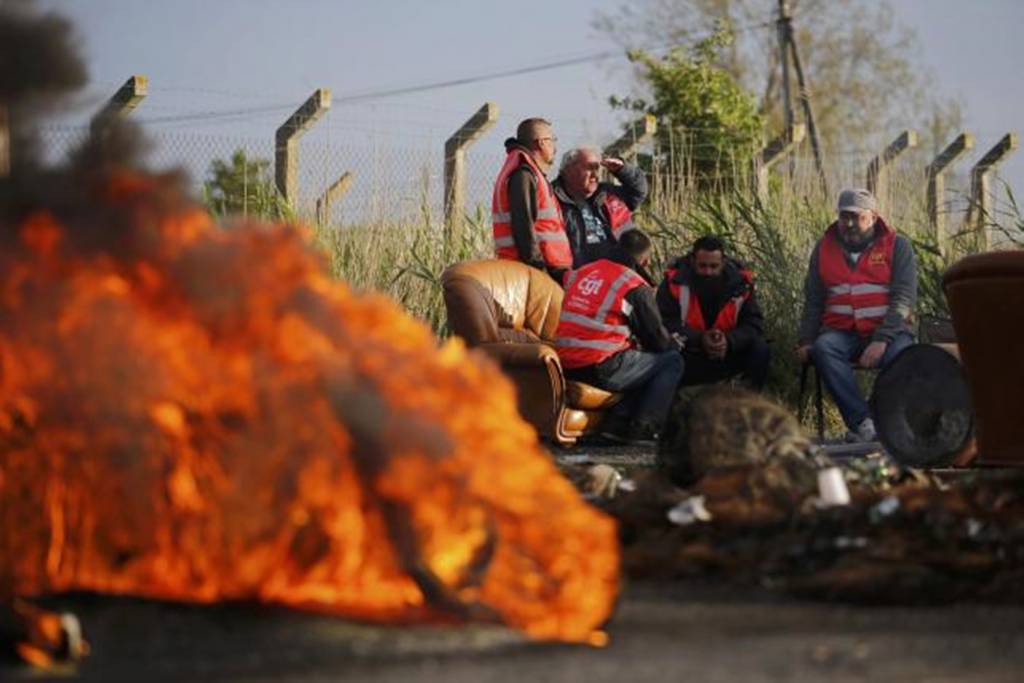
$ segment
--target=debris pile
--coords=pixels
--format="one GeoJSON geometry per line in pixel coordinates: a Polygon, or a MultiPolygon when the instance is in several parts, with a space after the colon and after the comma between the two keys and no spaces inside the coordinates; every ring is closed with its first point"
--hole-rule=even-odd
{"type": "Polygon", "coordinates": [[[1024,572],[1024,472],[984,470],[947,471],[944,477],[905,467],[881,453],[836,464],[811,445],[787,410],[758,395],[720,386],[700,393],[675,410],[658,456],[658,468],[627,468],[616,477],[607,465],[562,465],[585,496],[619,520],[624,574],[635,578],[668,579],[707,577],[815,597],[863,602],[938,603],[961,599],[1023,600],[1024,572]],[[611,489],[593,484],[597,481],[617,481],[611,489]]]}
{"type": "Polygon", "coordinates": [[[940,603],[963,599],[1023,601],[1024,593],[1024,473],[980,471],[960,474],[952,481],[898,467],[882,455],[841,467],[849,493],[849,504],[828,505],[818,463],[789,458],[712,470],[689,488],[678,487],[657,469],[640,473],[612,497],[599,498],[596,503],[618,519],[623,547],[623,573],[627,576],[660,580],[707,577],[812,597],[870,603],[940,603]]]}

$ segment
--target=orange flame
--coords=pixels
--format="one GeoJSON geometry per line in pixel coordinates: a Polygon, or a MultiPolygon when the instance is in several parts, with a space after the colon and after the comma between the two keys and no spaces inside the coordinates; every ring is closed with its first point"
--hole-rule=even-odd
{"type": "Polygon", "coordinates": [[[23,596],[78,589],[201,602],[254,599],[363,618],[402,621],[436,618],[497,619],[539,638],[602,643],[599,625],[609,616],[617,589],[618,554],[613,521],[582,502],[516,414],[513,388],[493,367],[452,339],[438,349],[429,330],[382,296],[357,295],[331,278],[296,229],[252,226],[221,231],[204,212],[185,206],[162,178],[120,173],[97,191],[87,218],[38,210],[11,227],[17,247],[0,256],[0,591],[23,596]]]}

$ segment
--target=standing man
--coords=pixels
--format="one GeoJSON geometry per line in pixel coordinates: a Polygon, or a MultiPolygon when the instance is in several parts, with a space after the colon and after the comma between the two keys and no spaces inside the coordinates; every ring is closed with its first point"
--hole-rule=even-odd
{"type": "Polygon", "coordinates": [[[876,200],[868,190],[848,189],[840,193],[838,203],[839,219],[829,227],[812,252],[805,284],[805,304],[799,332],[797,353],[801,362],[812,361],[838,407],[848,430],[847,441],[875,441],[876,433],[868,408],[857,386],[851,361],[864,368],[885,367],[901,351],[914,341],[909,326],[916,305],[917,291],[916,259],[910,241],[894,232],[878,214],[876,200]]]}
{"type": "Polygon", "coordinates": [[[755,296],[753,274],[734,259],[726,255],[723,240],[711,235],[696,239],[690,252],[676,260],[666,273],[657,293],[658,306],[667,328],[685,338],[683,385],[711,384],[740,374],[753,389],[759,390],[763,387],[769,367],[770,351],[763,330],[763,316],[755,296]]]}
{"type": "Polygon", "coordinates": [[[518,260],[546,272],[561,285],[565,271],[572,266],[572,257],[565,231],[562,213],[546,175],[556,156],[555,138],[550,123],[542,118],[529,118],[519,124],[515,138],[509,138],[505,143],[507,156],[495,183],[492,202],[492,222],[497,258],[518,260]]]}
{"type": "Polygon", "coordinates": [[[626,233],[611,249],[607,259],[600,259],[569,273],[556,336],[556,348],[566,375],[570,378],[627,395],[612,409],[602,435],[611,440],[638,445],[653,445],[661,432],[683,371],[683,363],[679,344],[662,325],[646,269],[651,250],[651,241],[642,231],[635,229],[626,233]]]}
{"type": "Polygon", "coordinates": [[[639,169],[616,158],[603,158],[599,150],[589,147],[571,149],[563,156],[558,176],[553,183],[555,194],[560,204],[573,257],[573,269],[607,256],[610,249],[623,233],[636,227],[632,220],[632,212],[645,200],[648,190],[646,178],[639,169]],[[599,171],[603,167],[616,177],[621,185],[599,181],[599,171]]]}

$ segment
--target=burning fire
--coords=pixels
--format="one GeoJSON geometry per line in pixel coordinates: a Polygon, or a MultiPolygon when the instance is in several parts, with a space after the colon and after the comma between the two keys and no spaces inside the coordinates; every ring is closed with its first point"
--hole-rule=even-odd
{"type": "Polygon", "coordinates": [[[538,638],[599,642],[617,590],[618,552],[613,521],[585,504],[538,446],[534,433],[517,417],[512,385],[455,339],[438,348],[429,330],[382,296],[355,294],[332,278],[296,229],[249,226],[222,231],[204,212],[185,203],[169,178],[119,172],[85,189],[90,207],[26,210],[17,221],[0,226],[0,595],[31,596],[70,589],[199,602],[252,599],[373,620],[496,619],[538,638]]]}

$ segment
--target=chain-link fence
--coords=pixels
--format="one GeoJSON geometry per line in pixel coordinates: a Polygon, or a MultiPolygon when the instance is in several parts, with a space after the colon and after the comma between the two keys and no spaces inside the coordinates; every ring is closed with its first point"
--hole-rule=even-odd
{"type": "MultiPolygon", "coordinates": [[[[416,220],[440,221],[443,214],[443,141],[371,134],[360,140],[332,139],[331,129],[314,130],[300,139],[298,147],[299,193],[294,208],[300,216],[313,216],[318,201],[327,189],[345,173],[353,174],[350,189],[332,204],[327,221],[334,224],[416,220]]],[[[205,198],[205,184],[213,179],[212,167],[218,161],[230,167],[232,157],[241,152],[245,163],[237,164],[237,179],[242,186],[273,183],[275,144],[272,137],[260,138],[194,133],[177,130],[146,131],[150,150],[145,161],[154,169],[178,168],[186,172],[196,198],[205,198]]],[[[479,204],[489,206],[492,181],[505,156],[500,151],[488,153],[471,150],[468,155],[467,210],[472,210],[479,204]]],[[[86,127],[48,127],[41,131],[45,159],[50,163],[57,163],[88,138],[89,132],[86,127]]]]}
{"type": "MultiPolygon", "coordinates": [[[[318,125],[298,140],[299,192],[293,209],[302,219],[315,217],[318,198],[345,173],[352,174],[348,191],[331,203],[325,222],[332,225],[418,222],[439,225],[444,217],[444,141],[453,131],[417,128],[400,129],[353,125],[318,125]]],[[[154,169],[181,168],[188,174],[196,198],[209,199],[204,186],[211,179],[215,161],[230,166],[231,158],[240,152],[247,162],[236,167],[242,186],[261,184],[273,192],[274,142],[272,134],[262,137],[196,132],[183,128],[144,127],[150,147],[147,162],[154,169]]],[[[899,159],[887,169],[885,184],[877,188],[881,206],[895,224],[910,230],[927,227],[906,225],[906,221],[920,222],[926,202],[926,155],[918,151],[899,159]]],[[[466,213],[489,212],[493,182],[504,157],[502,142],[516,126],[512,116],[506,115],[466,151],[466,213]]],[[[772,190],[806,198],[821,192],[815,161],[806,144],[772,171],[772,190]]],[[[842,187],[863,185],[868,164],[874,156],[868,149],[828,153],[825,180],[832,196],[842,187]]],[[[961,172],[948,174],[938,210],[946,216],[947,230],[955,232],[966,227],[966,214],[971,205],[969,175],[961,172]]],[[[652,183],[665,198],[674,192],[693,196],[697,188],[684,154],[682,164],[671,167],[654,163],[651,167],[652,183]]],[[[88,138],[87,127],[53,126],[40,131],[46,160],[55,163],[88,138]]],[[[1006,184],[996,175],[991,185],[991,221],[1012,227],[1021,218],[1006,184]]],[[[641,150],[652,160],[665,156],[649,144],[641,150]]],[[[724,183],[750,182],[733,174],[719,178],[724,183]]],[[[562,139],[580,140],[585,132],[570,130],[562,139]]],[[[243,203],[240,212],[254,211],[243,203]]]]}

